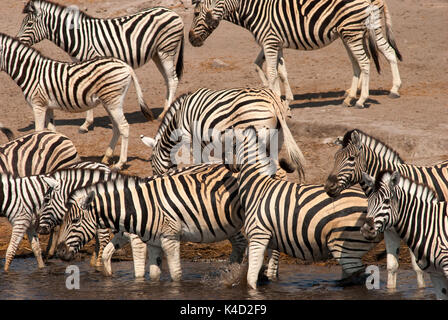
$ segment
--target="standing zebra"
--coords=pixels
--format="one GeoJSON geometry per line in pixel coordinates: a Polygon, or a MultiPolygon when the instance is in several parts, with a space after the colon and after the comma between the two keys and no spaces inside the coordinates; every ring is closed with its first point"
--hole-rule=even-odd
{"type": "MultiPolygon", "coordinates": [[[[325,187],[327,194],[333,197],[337,197],[341,191],[358,183],[361,182],[363,172],[374,177],[382,170],[395,170],[409,177],[418,183],[423,183],[434,189],[438,197],[442,201],[448,201],[448,160],[433,166],[418,166],[404,163],[397,152],[379,140],[357,129],[346,132],[341,143],[341,149],[336,152],[333,170],[330,173],[326,182],[325,187]]],[[[398,250],[400,246],[400,239],[393,230],[385,231],[385,237],[386,247],[388,254],[388,279],[387,286],[390,288],[396,288],[396,274],[398,267],[398,250]]],[[[414,269],[417,273],[417,280],[419,288],[425,286],[422,273],[417,270],[415,263],[413,254],[411,254],[413,261],[414,269]]]]}
{"type": "MultiPolygon", "coordinates": [[[[70,259],[92,236],[97,227],[112,229],[136,234],[146,243],[150,245],[149,256],[149,264],[154,267],[150,272],[161,266],[161,249],[166,255],[171,277],[175,282],[181,278],[179,249],[180,241],[202,242],[215,242],[228,239],[232,242],[233,251],[230,257],[231,262],[241,262],[247,243],[240,231],[243,224],[244,214],[238,196],[238,187],[235,176],[221,164],[201,164],[178,170],[172,173],[145,179],[123,176],[114,180],[95,184],[89,187],[76,190],[69,198],[69,212],[65,215],[58,247],[58,255],[64,259],[70,259]]],[[[151,278],[160,276],[160,268],[159,274],[151,275],[151,278]]]]}
{"type": "MultiPolygon", "coordinates": [[[[167,90],[164,111],[159,117],[160,119],[174,99],[176,90],[183,71],[184,29],[183,21],[178,14],[166,8],[158,7],[144,10],[131,15],[115,18],[103,19],[92,17],[74,7],[68,7],[44,0],[31,0],[25,6],[23,11],[26,15],[23,20],[18,36],[19,40],[29,45],[48,39],[63,49],[74,59],[78,61],[90,60],[95,57],[114,57],[122,60],[134,68],[141,67],[152,59],[163,76],[166,83],[167,90]],[[175,55],[179,55],[175,63],[175,55]]],[[[93,125],[93,111],[89,110],[87,114],[86,121],[80,128],[80,132],[87,132],[90,125],[93,125]]]]}
{"type": "Polygon", "coordinates": [[[256,69],[265,86],[270,88],[280,95],[279,76],[285,87],[286,100],[293,101],[293,95],[288,81],[285,63],[283,56],[283,48],[289,48],[301,50],[315,50],[328,45],[340,37],[351,60],[354,74],[352,84],[344,101],[344,105],[349,106],[356,97],[357,88],[361,86],[361,94],[355,106],[362,109],[369,94],[369,83],[370,61],[365,40],[367,35],[369,49],[379,72],[380,70],[377,54],[378,47],[392,66],[393,84],[390,94],[391,97],[399,97],[398,90],[401,84],[397,63],[397,56],[401,61],[401,56],[395,43],[392,33],[390,15],[385,2],[381,0],[370,1],[360,0],[324,0],[320,1],[308,0],[299,1],[271,0],[192,0],[195,5],[193,21],[189,35],[190,42],[194,46],[201,46],[207,38],[219,24],[220,20],[226,20],[247,29],[251,32],[262,49],[255,62],[256,69]],[[382,34],[381,13],[385,15],[387,41],[382,34]],[[262,69],[264,58],[267,64],[267,78],[262,69]]]}
{"type": "Polygon", "coordinates": [[[301,177],[303,173],[304,157],[289,129],[285,119],[285,113],[286,105],[275,93],[268,89],[244,88],[238,88],[219,90],[213,90],[202,88],[194,92],[180,96],[171,106],[162,122],[154,139],[142,136],[142,141],[154,150],[150,158],[153,171],[158,174],[166,172],[177,164],[173,162],[173,157],[172,153],[178,143],[177,138],[180,134],[182,139],[192,144],[193,148],[200,145],[201,152],[216,142],[213,133],[225,134],[226,130],[233,128],[242,128],[252,125],[258,128],[275,129],[281,129],[279,139],[284,139],[287,153],[301,177]]]}
{"type": "Polygon", "coordinates": [[[436,193],[426,185],[419,184],[395,171],[381,171],[375,180],[366,174],[363,174],[365,181],[374,191],[369,197],[367,219],[361,230],[366,239],[371,239],[388,229],[395,229],[401,239],[405,241],[414,254],[421,269],[429,273],[438,299],[448,299],[448,206],[446,201],[438,201],[436,193]]]}
{"type": "MultiPolygon", "coordinates": [[[[143,100],[142,92],[136,76],[132,68],[121,60],[114,58],[97,58],[83,62],[69,64],[53,60],[43,56],[36,50],[7,35],[0,33],[0,70],[5,71],[17,84],[21,88],[26,100],[33,110],[34,114],[36,131],[43,130],[48,120],[52,118],[51,110],[57,108],[70,112],[79,112],[94,108],[102,103],[108,113],[113,125],[113,136],[102,161],[108,163],[121,134],[121,151],[119,160],[115,167],[119,169],[126,163],[129,131],[129,126],[123,114],[123,101],[132,80],[134,82],[141,110],[147,119],[153,120],[152,113],[143,100]]],[[[49,127],[54,129],[54,125],[49,123],[49,127]]]]}
{"type": "Polygon", "coordinates": [[[338,199],[332,199],[326,195],[323,186],[315,185],[303,185],[271,178],[267,173],[270,169],[273,160],[260,151],[265,140],[258,136],[252,126],[243,131],[243,137],[237,136],[237,142],[235,158],[228,166],[233,172],[239,172],[238,179],[240,201],[246,212],[244,230],[249,242],[249,250],[247,284],[255,290],[258,273],[262,265],[266,248],[277,250],[297,258],[314,261],[319,260],[325,260],[332,257],[338,260],[343,270],[343,276],[355,275],[363,272],[364,266],[361,259],[378,241],[367,241],[360,235],[360,228],[364,222],[366,206],[366,199],[362,192],[352,189],[344,191],[338,199]]]}

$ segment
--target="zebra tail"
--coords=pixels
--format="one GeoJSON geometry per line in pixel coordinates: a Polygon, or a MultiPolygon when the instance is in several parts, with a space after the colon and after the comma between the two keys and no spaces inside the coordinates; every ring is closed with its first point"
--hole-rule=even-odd
{"type": "Polygon", "coordinates": [[[133,80],[137,95],[139,104],[142,112],[146,119],[150,120],[151,121],[155,119],[153,114],[151,110],[149,108],[144,100],[142,91],[136,75],[132,67],[128,66],[129,67],[129,71],[133,80]]]}
{"type": "Polygon", "coordinates": [[[394,50],[398,59],[402,62],[402,56],[396,44],[392,29],[392,21],[391,16],[386,3],[387,2],[383,1],[383,11],[385,19],[386,38],[389,44],[394,50]]]}
{"type": "Polygon", "coordinates": [[[279,120],[283,134],[284,142],[288,156],[290,160],[295,166],[297,170],[299,176],[299,180],[302,181],[304,180],[305,176],[304,170],[305,160],[304,156],[301,150],[297,144],[286,122],[283,112],[277,108],[276,109],[277,113],[277,117],[279,120]]]}
{"type": "Polygon", "coordinates": [[[375,29],[373,28],[369,28],[367,37],[368,39],[368,43],[370,54],[373,59],[378,73],[380,74],[381,72],[381,68],[379,63],[378,50],[377,44],[375,40],[375,29]]]}
{"type": "Polygon", "coordinates": [[[4,134],[5,134],[8,139],[8,141],[10,141],[14,139],[15,138],[13,132],[8,128],[4,127],[4,126],[1,122],[0,124],[0,131],[4,134]]]}
{"type": "Polygon", "coordinates": [[[182,33],[182,36],[179,53],[178,52],[178,57],[176,65],[176,73],[178,80],[180,80],[183,74],[184,64],[184,36],[182,33]]]}

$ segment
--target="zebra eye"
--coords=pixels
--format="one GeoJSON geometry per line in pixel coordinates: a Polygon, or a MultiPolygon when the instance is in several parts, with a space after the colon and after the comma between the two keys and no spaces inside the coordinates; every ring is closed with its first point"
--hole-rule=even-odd
{"type": "Polygon", "coordinates": [[[28,21],[26,25],[28,26],[32,26],[34,23],[35,22],[31,20],[29,21],[28,21]]]}
{"type": "Polygon", "coordinates": [[[74,218],[72,220],[73,225],[74,224],[78,224],[80,222],[80,218],[78,217],[74,218]]]}
{"type": "Polygon", "coordinates": [[[354,161],[355,159],[355,157],[354,156],[350,156],[348,159],[348,161],[354,161]]]}
{"type": "Polygon", "coordinates": [[[390,199],[385,199],[383,202],[384,205],[389,205],[390,203],[390,199]]]}

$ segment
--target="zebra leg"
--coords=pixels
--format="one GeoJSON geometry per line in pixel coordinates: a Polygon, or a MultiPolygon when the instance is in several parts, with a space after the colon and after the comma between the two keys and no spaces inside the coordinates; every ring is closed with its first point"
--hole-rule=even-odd
{"type": "Polygon", "coordinates": [[[279,53],[277,49],[278,48],[264,47],[264,52],[266,60],[267,68],[266,67],[269,87],[274,92],[279,96],[281,96],[281,92],[279,83],[278,68],[278,59],[279,53]]]}
{"type": "Polygon", "coordinates": [[[149,251],[148,255],[149,271],[149,275],[151,280],[155,281],[159,281],[160,279],[161,272],[162,258],[162,251],[161,247],[154,246],[150,245],[148,245],[148,249],[149,251]]]}
{"type": "Polygon", "coordinates": [[[242,262],[247,245],[247,241],[244,235],[240,232],[238,232],[238,233],[228,238],[232,245],[232,251],[229,258],[230,263],[238,263],[240,264],[242,262]]]}
{"type": "Polygon", "coordinates": [[[268,279],[272,281],[273,280],[278,279],[278,270],[280,253],[278,250],[268,249],[268,266],[267,275],[268,279]]]}
{"type": "Polygon", "coordinates": [[[38,264],[38,268],[44,268],[45,266],[42,256],[42,253],[39,241],[39,239],[34,227],[30,227],[27,231],[27,235],[33,252],[36,258],[38,264]]]}
{"type": "Polygon", "coordinates": [[[269,82],[263,70],[263,64],[265,60],[264,51],[262,48],[256,59],[254,63],[255,65],[256,72],[257,72],[263,84],[263,86],[268,87],[269,87],[269,82]]]}
{"type": "Polygon", "coordinates": [[[387,255],[387,268],[388,272],[387,289],[396,289],[396,280],[398,267],[399,265],[398,260],[400,243],[400,239],[395,231],[389,230],[384,231],[384,239],[386,247],[387,255]]]}
{"type": "Polygon", "coordinates": [[[103,269],[106,276],[112,276],[111,259],[112,257],[114,252],[125,245],[127,242],[128,244],[129,238],[122,232],[118,232],[106,246],[103,251],[102,258],[102,262],[104,267],[103,269]]]}
{"type": "Polygon", "coordinates": [[[48,108],[46,112],[46,117],[45,126],[51,131],[56,132],[56,128],[54,122],[54,113],[53,109],[48,108]]]}
{"type": "Polygon", "coordinates": [[[153,57],[153,59],[158,69],[163,76],[164,77],[167,89],[165,104],[163,110],[163,112],[159,115],[158,120],[163,119],[164,115],[168,110],[175,97],[175,93],[177,89],[178,83],[179,81],[176,73],[175,60],[175,55],[170,55],[172,54],[159,52],[153,57]]]}
{"type": "Polygon", "coordinates": [[[289,83],[286,67],[285,61],[283,57],[283,50],[279,51],[278,72],[279,76],[281,81],[282,81],[285,91],[285,97],[288,102],[288,104],[292,101],[294,100],[293,94],[289,83]]]}
{"type": "Polygon", "coordinates": [[[111,167],[121,170],[127,159],[128,140],[129,134],[129,125],[124,116],[123,111],[121,100],[119,107],[105,107],[111,118],[113,126],[113,136],[104,156],[102,160],[103,163],[108,163],[113,154],[115,148],[119,138],[121,135],[121,149],[119,161],[111,167]]]}
{"type": "Polygon", "coordinates": [[[50,258],[54,256],[56,250],[58,237],[60,230],[60,226],[56,226],[56,227],[52,229],[45,253],[46,259],[50,258]]]}
{"type": "Polygon", "coordinates": [[[35,131],[41,131],[45,129],[45,125],[46,115],[47,108],[39,105],[32,105],[35,121],[35,131]]]}
{"type": "Polygon", "coordinates": [[[110,241],[110,234],[108,229],[97,229],[96,234],[96,247],[95,245],[96,253],[96,258],[94,262],[94,266],[95,268],[99,268],[103,267],[102,257],[105,248],[110,241]]]}
{"type": "Polygon", "coordinates": [[[93,109],[91,109],[86,111],[86,117],[85,121],[79,128],[79,133],[86,133],[89,131],[89,127],[93,125],[94,122],[93,109]]]}
{"type": "Polygon", "coordinates": [[[180,281],[182,274],[180,260],[180,240],[178,235],[162,235],[160,239],[161,243],[161,247],[164,253],[166,254],[168,266],[172,281],[180,281]]]}
{"type": "Polygon", "coordinates": [[[28,220],[24,219],[23,220],[19,220],[14,222],[12,229],[11,237],[8,246],[5,257],[5,260],[4,271],[8,271],[11,263],[14,257],[18,247],[26,232],[29,227],[30,223],[28,220]]]}
{"type": "Polygon", "coordinates": [[[417,280],[417,284],[418,288],[425,288],[424,272],[421,269],[418,265],[414,254],[410,248],[409,250],[411,258],[411,261],[413,269],[416,273],[417,280]]]}
{"type": "Polygon", "coordinates": [[[146,243],[144,243],[138,235],[128,233],[127,235],[129,238],[131,242],[132,253],[133,255],[134,269],[135,277],[138,278],[143,278],[145,274],[145,266],[147,251],[147,247],[146,243]]]}
{"type": "Polygon", "coordinates": [[[270,237],[260,238],[260,234],[258,237],[252,237],[249,241],[249,249],[247,283],[250,288],[255,289],[257,288],[257,284],[258,276],[264,260],[264,255],[268,245],[270,237]]]}
{"type": "Polygon", "coordinates": [[[352,64],[353,71],[353,75],[351,87],[346,91],[347,95],[344,100],[342,105],[345,107],[350,107],[352,104],[352,100],[356,98],[357,92],[358,89],[361,83],[360,80],[361,80],[360,75],[361,70],[359,66],[358,62],[353,55],[352,51],[351,50],[345,42],[343,41],[344,46],[347,52],[349,57],[352,64]]]}
{"type": "Polygon", "coordinates": [[[448,282],[446,276],[442,274],[434,273],[430,273],[430,277],[436,294],[436,298],[440,300],[448,300],[448,282]]]}
{"type": "Polygon", "coordinates": [[[398,68],[397,57],[395,51],[383,36],[381,29],[375,29],[376,37],[376,41],[378,48],[390,64],[391,70],[392,71],[393,85],[390,91],[389,96],[391,98],[399,98],[400,96],[398,91],[402,84],[398,68]]]}

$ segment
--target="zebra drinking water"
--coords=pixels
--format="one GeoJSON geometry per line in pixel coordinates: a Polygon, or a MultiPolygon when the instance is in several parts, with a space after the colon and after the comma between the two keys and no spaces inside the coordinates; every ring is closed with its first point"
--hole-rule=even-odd
{"type": "MultiPolygon", "coordinates": [[[[77,61],[83,61],[98,57],[114,57],[122,60],[134,68],[139,68],[152,59],[165,79],[167,90],[163,112],[158,118],[162,118],[164,114],[174,99],[177,86],[183,72],[184,25],[180,16],[172,10],[161,7],[149,8],[131,15],[120,17],[104,19],[92,17],[72,6],[68,7],[45,0],[31,0],[24,7],[25,16],[18,34],[18,39],[26,44],[31,45],[47,39],[59,46],[77,61]],[[175,60],[176,54],[178,55],[177,62],[175,60]]],[[[93,123],[93,110],[88,110],[85,123],[80,127],[80,132],[87,132],[93,123]]]]}
{"type": "MultiPolygon", "coordinates": [[[[395,170],[409,177],[418,183],[423,183],[434,189],[438,197],[442,201],[448,201],[448,160],[432,166],[418,166],[410,164],[406,164],[395,150],[378,139],[365,133],[358,129],[347,131],[340,143],[341,147],[336,153],[334,157],[334,166],[326,181],[325,188],[327,194],[333,197],[337,197],[341,191],[356,184],[361,182],[363,172],[374,177],[383,170],[395,170]]],[[[388,230],[384,233],[387,252],[388,277],[387,288],[396,288],[396,274],[399,266],[398,258],[400,243],[400,239],[393,230],[388,230]]],[[[417,281],[418,287],[425,287],[423,275],[416,264],[413,255],[411,251],[413,266],[417,274],[417,281]]]]}
{"type": "Polygon", "coordinates": [[[338,38],[341,39],[352,63],[354,76],[347,96],[342,104],[349,106],[356,97],[358,87],[361,87],[361,94],[356,103],[356,107],[364,109],[364,103],[369,95],[370,53],[378,70],[380,70],[377,54],[378,48],[389,62],[392,70],[393,85],[390,91],[390,97],[399,97],[398,89],[402,86],[397,64],[397,56],[401,61],[401,55],[398,50],[392,33],[390,13],[384,0],[369,1],[359,0],[328,0],[318,1],[310,0],[300,1],[274,0],[270,1],[260,0],[191,0],[195,5],[194,16],[189,35],[190,42],[194,46],[201,46],[207,38],[218,26],[221,20],[225,20],[245,28],[250,31],[262,49],[255,62],[256,69],[265,86],[273,90],[280,95],[279,77],[284,84],[286,99],[290,101],[294,100],[288,79],[283,52],[283,48],[289,48],[301,50],[315,50],[330,44],[338,38]],[[381,23],[383,14],[385,18],[386,32],[386,40],[383,36],[381,23]],[[265,58],[267,65],[267,76],[263,73],[262,67],[265,58]]]}
{"type": "Polygon", "coordinates": [[[368,197],[368,205],[367,220],[361,230],[366,239],[371,239],[388,229],[394,229],[399,236],[409,247],[412,251],[420,268],[430,275],[438,299],[448,299],[448,207],[446,201],[439,201],[435,192],[427,186],[417,183],[403,175],[398,171],[382,171],[376,176],[376,181],[367,174],[363,173],[363,180],[375,191],[368,197]]]}
{"type": "MultiPolygon", "coordinates": [[[[21,89],[27,102],[31,107],[34,114],[36,132],[44,129],[48,121],[52,119],[52,109],[58,108],[68,112],[79,112],[94,108],[102,103],[111,118],[113,129],[113,135],[102,161],[107,163],[112,156],[119,137],[121,136],[121,151],[119,161],[114,166],[119,169],[126,163],[129,131],[129,126],[124,116],[123,109],[123,101],[131,82],[134,82],[141,110],[146,118],[152,120],[152,113],[144,101],[141,89],[136,76],[132,68],[121,60],[114,58],[97,58],[83,62],[75,63],[68,63],[52,60],[42,55],[36,50],[7,35],[0,33],[0,70],[5,71],[17,84],[21,89]]],[[[54,124],[48,123],[50,129],[54,129],[54,124]]]]}

